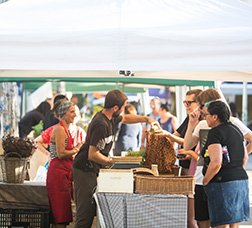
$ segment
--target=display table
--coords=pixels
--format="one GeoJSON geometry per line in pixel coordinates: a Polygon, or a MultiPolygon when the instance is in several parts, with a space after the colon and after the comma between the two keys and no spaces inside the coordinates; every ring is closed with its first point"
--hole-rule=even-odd
{"type": "Polygon", "coordinates": [[[49,207],[47,192],[45,183],[39,182],[34,182],[26,181],[22,184],[6,183],[0,182],[0,208],[23,208],[30,209],[28,208],[43,209],[48,209],[49,207]]]}
{"type": "Polygon", "coordinates": [[[162,228],[162,227],[166,228],[170,227],[175,228],[187,227],[187,197],[182,195],[163,195],[155,194],[151,195],[139,194],[113,193],[96,193],[95,198],[97,205],[97,209],[98,221],[101,227],[107,227],[126,228],[124,227],[136,228],[157,227],[162,228]]]}

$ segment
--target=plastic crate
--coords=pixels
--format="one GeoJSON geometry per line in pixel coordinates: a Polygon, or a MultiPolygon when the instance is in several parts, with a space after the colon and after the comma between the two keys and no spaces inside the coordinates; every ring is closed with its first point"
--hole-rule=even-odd
{"type": "Polygon", "coordinates": [[[22,228],[46,228],[50,227],[49,222],[49,210],[45,209],[0,209],[0,227],[3,228],[8,228],[12,227],[13,228],[17,227],[22,228]]]}

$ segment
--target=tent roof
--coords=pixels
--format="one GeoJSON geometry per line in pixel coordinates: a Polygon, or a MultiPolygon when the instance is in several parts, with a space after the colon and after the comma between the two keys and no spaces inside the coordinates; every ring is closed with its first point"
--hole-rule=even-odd
{"type": "Polygon", "coordinates": [[[147,78],[189,80],[205,80],[252,81],[252,7],[238,0],[210,0],[206,1],[196,0],[180,0],[176,1],[160,0],[103,0],[71,0],[11,0],[0,5],[0,76],[5,80],[20,78],[32,78],[57,79],[79,78],[88,77],[93,78],[105,77],[116,78],[120,77],[119,70],[130,70],[135,72],[135,79],[147,78]]]}

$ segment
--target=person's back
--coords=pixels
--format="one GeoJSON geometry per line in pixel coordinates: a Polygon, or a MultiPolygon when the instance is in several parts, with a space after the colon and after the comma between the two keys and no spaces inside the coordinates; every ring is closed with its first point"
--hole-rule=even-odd
{"type": "Polygon", "coordinates": [[[44,120],[44,117],[46,114],[51,108],[50,104],[48,102],[44,101],[45,102],[41,102],[39,106],[35,109],[25,114],[25,115],[20,121],[18,125],[19,125],[19,137],[23,138],[27,136],[32,130],[32,127],[36,125],[42,120],[44,120]]]}

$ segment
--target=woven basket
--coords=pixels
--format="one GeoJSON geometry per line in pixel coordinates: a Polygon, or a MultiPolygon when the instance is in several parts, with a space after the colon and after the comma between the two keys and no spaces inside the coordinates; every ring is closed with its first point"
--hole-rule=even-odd
{"type": "Polygon", "coordinates": [[[166,177],[168,176],[153,176],[139,175],[135,175],[135,193],[150,194],[181,194],[185,195],[194,194],[195,178],[192,176],[186,176],[180,177],[172,176],[166,177]]]}
{"type": "Polygon", "coordinates": [[[12,183],[23,183],[26,176],[26,174],[29,162],[29,158],[8,157],[7,155],[13,154],[18,154],[16,153],[8,153],[8,154],[4,156],[1,156],[0,161],[0,167],[2,175],[3,182],[12,183]]]}

